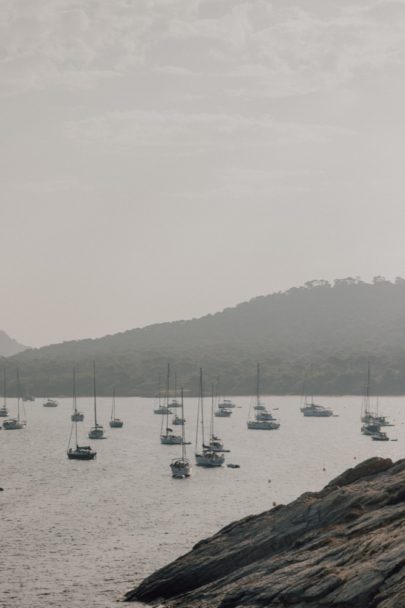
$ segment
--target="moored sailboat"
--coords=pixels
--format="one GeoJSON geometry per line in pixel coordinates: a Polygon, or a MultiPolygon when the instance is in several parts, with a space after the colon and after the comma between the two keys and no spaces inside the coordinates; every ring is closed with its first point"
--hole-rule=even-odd
{"type": "Polygon", "coordinates": [[[19,371],[17,368],[16,376],[17,398],[17,418],[9,418],[3,421],[3,430],[20,430],[26,427],[26,420],[20,418],[20,403],[21,399],[20,392],[20,386],[19,371]]]}
{"type": "Polygon", "coordinates": [[[84,420],[84,414],[81,412],[77,410],[76,383],[76,369],[74,368],[73,372],[74,380],[73,378],[74,384],[74,389],[73,408],[73,412],[71,415],[71,421],[74,422],[79,422],[84,420]]]}
{"type": "Polygon", "coordinates": [[[224,464],[225,458],[223,452],[212,449],[212,447],[205,444],[204,414],[203,393],[202,369],[200,369],[200,376],[199,399],[197,415],[196,444],[196,448],[195,457],[197,466],[201,466],[206,468],[210,468],[222,466],[224,464]],[[199,417],[201,421],[201,450],[197,452],[199,443],[199,417]]]}
{"type": "Polygon", "coordinates": [[[72,422],[72,426],[67,453],[68,459],[73,460],[93,460],[96,456],[96,452],[89,446],[78,445],[78,432],[77,423],[81,420],[74,414],[79,414],[77,407],[76,375],[76,371],[74,368],[73,373],[73,408],[74,412],[71,417],[72,422]],[[74,432],[75,442],[74,447],[70,447],[70,444],[73,432],[74,432]]]}
{"type": "Polygon", "coordinates": [[[122,420],[116,417],[116,412],[115,391],[115,387],[113,387],[112,404],[111,418],[109,423],[111,428],[122,428],[124,424],[122,420]]]}
{"type": "Polygon", "coordinates": [[[181,435],[175,435],[173,431],[169,426],[169,413],[171,413],[169,406],[170,378],[170,364],[168,364],[167,370],[165,402],[167,411],[165,419],[162,419],[161,427],[160,442],[165,445],[178,445],[182,444],[183,440],[181,435]],[[163,430],[163,426],[164,420],[166,423],[166,428],[163,430]]]}
{"type": "Polygon", "coordinates": [[[6,370],[4,367],[3,372],[3,404],[1,408],[0,409],[0,417],[8,417],[9,413],[8,414],[7,403],[7,387],[6,374],[6,370]]]}
{"type": "MultiPolygon", "coordinates": [[[[182,450],[180,458],[173,459],[170,465],[172,477],[177,478],[185,478],[190,477],[192,468],[190,463],[186,456],[185,428],[183,423],[182,428],[182,450]]],[[[184,401],[183,388],[181,388],[181,418],[184,419],[184,401]]]]}
{"type": "MultiPolygon", "coordinates": [[[[257,364],[256,385],[256,402],[253,408],[254,413],[254,417],[247,420],[247,428],[250,430],[279,430],[280,424],[260,401],[260,363],[257,364]]],[[[250,417],[250,410],[249,415],[250,417]]]]}
{"type": "Polygon", "coordinates": [[[94,426],[89,430],[88,437],[91,439],[104,439],[105,435],[103,426],[98,423],[97,418],[97,408],[96,385],[96,373],[95,362],[93,362],[93,389],[94,399],[93,404],[94,402],[94,426]]]}

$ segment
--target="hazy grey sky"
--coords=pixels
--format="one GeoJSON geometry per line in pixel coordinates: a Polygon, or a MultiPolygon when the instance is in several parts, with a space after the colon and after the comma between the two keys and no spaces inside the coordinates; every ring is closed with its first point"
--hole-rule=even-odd
{"type": "Polygon", "coordinates": [[[160,321],[199,316],[256,296],[319,278],[405,274],[405,128],[405,1],[373,0],[4,0],[0,3],[1,269],[0,327],[26,344],[36,345],[83,337],[94,337],[160,321]]]}

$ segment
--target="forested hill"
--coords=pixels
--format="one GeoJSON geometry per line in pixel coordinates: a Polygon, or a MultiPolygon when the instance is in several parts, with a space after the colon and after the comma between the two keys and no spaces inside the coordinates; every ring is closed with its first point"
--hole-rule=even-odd
{"type": "Polygon", "coordinates": [[[0,331],[0,356],[5,356],[5,357],[13,355],[18,353],[26,349],[27,347],[19,343],[8,335],[8,334],[1,330],[0,331]]]}
{"type": "Polygon", "coordinates": [[[368,359],[372,368],[372,390],[381,394],[405,394],[405,280],[398,277],[394,283],[377,276],[371,284],[350,278],[335,281],[332,285],[324,281],[313,281],[287,291],[259,297],[224,311],[197,319],[159,324],[93,340],[74,341],[25,351],[6,360],[7,368],[19,367],[25,390],[37,394],[71,394],[71,367],[77,365],[79,377],[79,393],[90,393],[92,359],[97,361],[99,393],[109,394],[114,383],[119,394],[151,395],[156,393],[159,374],[164,377],[167,362],[177,369],[179,380],[188,392],[196,392],[198,367],[203,366],[207,383],[219,379],[221,394],[251,394],[254,389],[256,360],[261,362],[263,392],[278,394],[301,392],[304,379],[311,365],[311,392],[326,394],[360,393],[363,388],[368,359]]]}

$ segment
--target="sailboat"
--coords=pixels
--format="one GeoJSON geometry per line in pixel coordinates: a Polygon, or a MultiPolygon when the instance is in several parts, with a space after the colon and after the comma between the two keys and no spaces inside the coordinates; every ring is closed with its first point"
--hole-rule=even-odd
{"type": "Polygon", "coordinates": [[[58,401],[54,399],[48,398],[44,401],[43,406],[44,407],[57,407],[58,405],[58,401]]]}
{"type": "Polygon", "coordinates": [[[94,426],[89,430],[88,437],[91,439],[105,439],[104,429],[102,425],[98,424],[97,419],[97,409],[96,386],[96,375],[95,362],[93,362],[93,383],[94,405],[94,426]]]}
{"type": "MultiPolygon", "coordinates": [[[[334,416],[333,411],[329,408],[315,403],[313,395],[310,399],[306,393],[304,399],[304,403],[300,409],[304,416],[305,417],[322,417],[322,418],[334,416]]],[[[312,370],[312,366],[310,367],[310,374],[312,370]]]]}
{"type": "Polygon", "coordinates": [[[0,409],[0,417],[8,417],[9,413],[8,414],[7,403],[7,389],[6,374],[6,370],[4,367],[3,372],[3,404],[1,408],[0,409]]]}
{"type": "Polygon", "coordinates": [[[218,408],[221,409],[232,409],[236,407],[235,403],[232,402],[232,400],[224,398],[220,403],[219,401],[218,408]]]}
{"type": "Polygon", "coordinates": [[[182,444],[183,441],[182,436],[174,434],[172,429],[169,426],[169,414],[171,411],[168,405],[169,401],[170,383],[170,364],[168,364],[167,372],[166,387],[166,393],[165,400],[167,413],[165,419],[162,418],[161,430],[160,439],[161,443],[167,445],[177,445],[182,444]],[[163,428],[164,419],[166,423],[166,428],[164,433],[163,428]]]}
{"type": "Polygon", "coordinates": [[[74,389],[73,408],[73,412],[71,415],[71,421],[74,422],[79,422],[84,420],[84,414],[81,412],[77,410],[76,383],[76,371],[75,367],[73,372],[74,376],[74,389]]]}
{"type": "MultiPolygon", "coordinates": [[[[185,478],[190,477],[192,468],[190,463],[186,456],[186,452],[185,429],[183,424],[182,429],[182,449],[180,458],[173,459],[170,465],[171,470],[173,478],[185,478]]],[[[181,418],[184,419],[184,401],[183,388],[181,388],[181,418]]]]}
{"type": "Polygon", "coordinates": [[[258,362],[257,366],[256,389],[256,403],[253,409],[255,413],[253,418],[249,419],[247,423],[248,429],[253,430],[276,430],[280,428],[280,424],[266,408],[260,401],[260,365],[258,362]]]}
{"type": "Polygon", "coordinates": [[[20,394],[20,387],[19,370],[17,369],[16,381],[17,391],[17,418],[10,419],[10,418],[6,419],[3,423],[3,430],[18,430],[23,429],[26,425],[26,421],[21,419],[20,414],[20,403],[21,399],[20,394]]]}
{"type": "Polygon", "coordinates": [[[370,436],[376,441],[388,441],[389,439],[385,432],[381,431],[381,426],[391,426],[384,416],[380,416],[378,412],[378,400],[375,413],[372,411],[370,405],[370,367],[368,364],[367,377],[363,399],[361,420],[363,424],[361,428],[362,434],[370,436]]]}
{"type": "Polygon", "coordinates": [[[168,405],[168,406],[170,409],[177,408],[181,407],[181,403],[178,401],[177,396],[177,374],[175,371],[174,378],[174,394],[173,398],[169,404],[168,405]]]}
{"type": "Polygon", "coordinates": [[[124,424],[122,420],[116,417],[116,413],[115,392],[115,387],[113,387],[112,404],[111,418],[109,423],[111,428],[122,428],[124,424]]]}
{"type": "MultiPolygon", "coordinates": [[[[215,435],[214,428],[214,404],[215,400],[214,389],[214,385],[212,385],[212,395],[211,410],[210,433],[210,439],[208,445],[203,446],[214,451],[219,452],[229,452],[231,451],[224,448],[224,444],[221,438],[215,435]]],[[[225,411],[224,409],[217,411],[225,411]]]]}
{"type": "Polygon", "coordinates": [[[157,399],[158,403],[154,410],[154,414],[159,415],[167,415],[172,413],[172,412],[168,406],[162,404],[161,380],[161,376],[159,374],[159,385],[157,399]]]}
{"type": "Polygon", "coordinates": [[[196,440],[196,450],[195,457],[197,466],[201,466],[207,468],[218,467],[223,465],[225,458],[223,452],[215,450],[210,446],[205,444],[204,414],[203,395],[203,390],[202,369],[200,369],[200,375],[199,398],[197,417],[196,440]],[[199,417],[201,420],[201,450],[197,452],[199,441],[199,417]]]}
{"type": "Polygon", "coordinates": [[[78,434],[77,423],[81,420],[74,414],[80,414],[77,409],[76,379],[76,371],[74,368],[73,373],[73,408],[74,412],[71,417],[72,421],[72,428],[69,440],[69,444],[67,453],[68,459],[77,460],[93,460],[96,456],[96,452],[89,446],[80,446],[78,443],[78,434]],[[73,432],[74,430],[75,443],[75,447],[69,447],[73,432]]]}

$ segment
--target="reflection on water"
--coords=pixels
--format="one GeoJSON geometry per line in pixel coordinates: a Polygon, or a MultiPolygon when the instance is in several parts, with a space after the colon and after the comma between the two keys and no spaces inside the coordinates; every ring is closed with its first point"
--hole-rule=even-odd
{"type": "MultiPolygon", "coordinates": [[[[319,489],[343,470],[375,454],[396,459],[404,456],[405,434],[404,398],[381,399],[382,410],[398,425],[386,431],[399,442],[376,443],[360,434],[360,397],[326,398],[318,401],[332,407],[340,417],[321,419],[304,418],[300,412],[298,397],[268,397],[267,405],[280,408],[276,413],[282,423],[279,431],[249,431],[245,428],[250,399],[240,397],[230,419],[215,419],[216,430],[231,451],[226,460],[240,465],[239,469],[200,469],[194,466],[192,479],[175,480],[170,477],[169,461],[180,453],[180,446],[164,446],[159,443],[160,417],[153,414],[153,401],[129,397],[117,400],[117,413],[126,422],[123,429],[109,429],[110,399],[99,399],[100,422],[106,426],[108,439],[91,442],[98,452],[97,460],[88,462],[68,461],[65,453],[70,430],[71,400],[60,399],[58,408],[44,409],[40,400],[26,404],[28,427],[19,431],[0,431],[1,486],[6,490],[0,494],[1,538],[0,567],[0,606],[4,608],[13,605],[23,608],[77,608],[90,605],[94,608],[111,608],[123,594],[146,575],[190,549],[195,542],[236,519],[271,508],[272,503],[286,503],[305,491],[319,489]]],[[[196,400],[191,399],[186,404],[188,440],[194,440],[196,400]]],[[[79,408],[87,414],[82,427],[83,439],[91,425],[91,399],[80,399],[79,408]]],[[[193,445],[187,449],[193,461],[193,445]]],[[[10,411],[14,412],[15,404],[10,399],[10,411]]]]}

